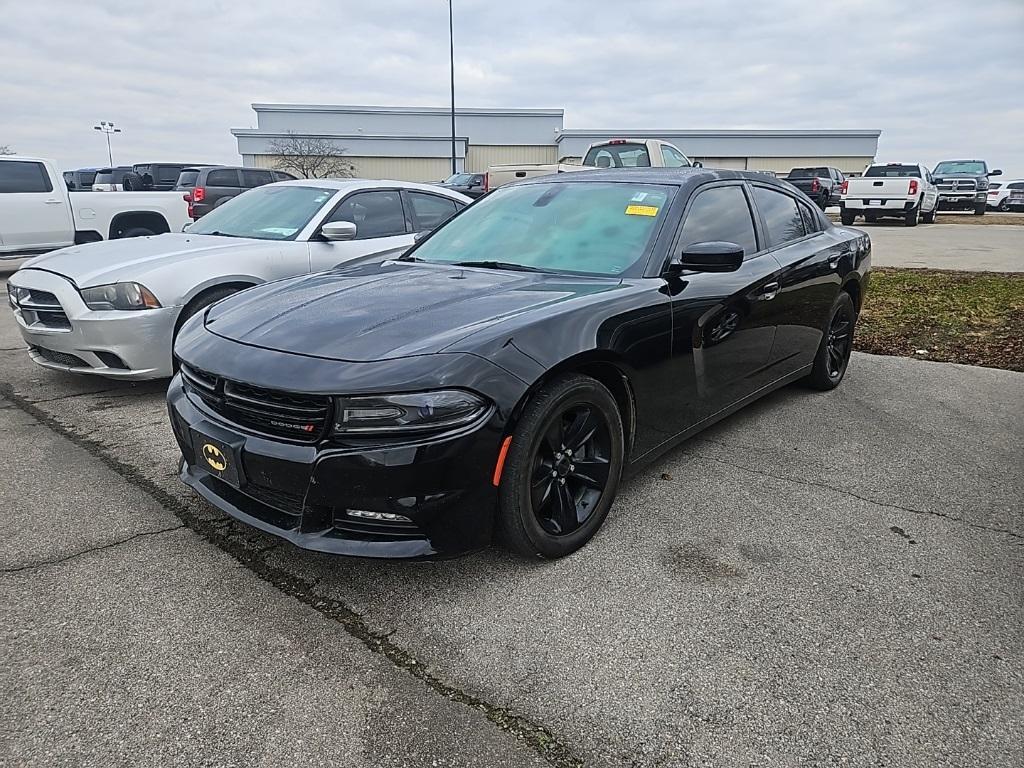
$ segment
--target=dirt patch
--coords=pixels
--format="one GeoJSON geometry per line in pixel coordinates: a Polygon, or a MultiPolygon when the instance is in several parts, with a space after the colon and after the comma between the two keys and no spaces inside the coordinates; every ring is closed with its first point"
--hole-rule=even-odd
{"type": "Polygon", "coordinates": [[[879,268],[873,270],[857,329],[855,348],[865,352],[1000,368],[1024,372],[1024,274],[913,269],[879,268]]]}

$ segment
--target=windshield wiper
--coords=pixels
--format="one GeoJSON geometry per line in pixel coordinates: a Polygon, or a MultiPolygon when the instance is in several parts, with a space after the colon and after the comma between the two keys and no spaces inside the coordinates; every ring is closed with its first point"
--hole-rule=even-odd
{"type": "Polygon", "coordinates": [[[469,261],[453,262],[451,266],[468,267],[477,267],[504,270],[516,271],[537,272],[539,273],[548,272],[547,270],[531,266],[508,262],[488,260],[480,260],[478,261],[469,261]]]}
{"type": "Polygon", "coordinates": [[[233,234],[223,232],[214,230],[216,231],[205,233],[201,234],[206,234],[214,236],[235,237],[236,238],[241,236],[233,234]]]}

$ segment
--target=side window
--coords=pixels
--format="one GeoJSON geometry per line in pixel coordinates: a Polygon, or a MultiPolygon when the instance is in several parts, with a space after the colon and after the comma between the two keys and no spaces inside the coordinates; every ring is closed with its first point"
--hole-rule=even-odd
{"type": "Polygon", "coordinates": [[[805,235],[804,225],[798,209],[797,201],[788,195],[781,192],[761,187],[754,187],[754,198],[757,207],[764,219],[770,246],[776,248],[805,235]]]}
{"type": "Polygon", "coordinates": [[[356,240],[360,240],[406,234],[405,216],[399,191],[395,190],[381,190],[356,193],[346,198],[330,216],[327,221],[348,221],[356,224],[357,228],[356,240]]]}
{"type": "Polygon", "coordinates": [[[239,187],[237,171],[226,169],[212,170],[207,173],[206,185],[212,187],[239,187]]]}
{"type": "Polygon", "coordinates": [[[273,171],[274,181],[283,181],[294,180],[297,178],[290,173],[279,171],[273,171]]]}
{"type": "Polygon", "coordinates": [[[752,215],[742,186],[732,185],[711,188],[698,193],[687,213],[681,232],[681,244],[683,248],[696,243],[714,241],[732,242],[741,246],[748,257],[758,251],[752,215]]]}
{"type": "Polygon", "coordinates": [[[273,177],[270,171],[258,170],[241,170],[242,180],[242,186],[246,188],[250,188],[272,183],[273,177]]]}
{"type": "Polygon", "coordinates": [[[48,175],[42,163],[26,161],[0,161],[0,193],[40,193],[51,192],[53,188],[48,175]]]}
{"type": "Polygon", "coordinates": [[[662,144],[661,150],[664,167],[685,167],[687,164],[685,158],[679,153],[671,147],[662,144]]]}
{"type": "Polygon", "coordinates": [[[159,183],[175,183],[182,169],[182,166],[157,166],[157,175],[159,183]]]}
{"type": "Polygon", "coordinates": [[[799,208],[805,231],[810,234],[821,231],[820,219],[811,211],[810,207],[800,202],[799,208]]]}
{"type": "Polygon", "coordinates": [[[414,228],[418,231],[432,230],[452,216],[457,212],[455,201],[435,195],[420,192],[410,191],[408,193],[415,224],[414,228]]]}

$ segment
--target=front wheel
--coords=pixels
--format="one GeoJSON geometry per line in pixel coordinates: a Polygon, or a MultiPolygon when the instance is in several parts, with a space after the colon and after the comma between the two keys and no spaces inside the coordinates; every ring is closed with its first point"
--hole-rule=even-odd
{"type": "Polygon", "coordinates": [[[986,214],[987,203],[982,203],[975,206],[974,211],[974,215],[979,216],[986,214]]]}
{"type": "Polygon", "coordinates": [[[851,296],[844,291],[839,294],[831,308],[828,327],[820,343],[811,372],[803,381],[809,386],[821,390],[831,390],[841,382],[847,369],[852,349],[857,313],[851,296]]]}
{"type": "Polygon", "coordinates": [[[570,554],[588,542],[601,526],[616,495],[624,459],[624,441],[622,420],[614,397],[601,383],[587,376],[573,374],[558,378],[543,386],[529,402],[513,433],[499,484],[499,530],[504,543],[515,552],[529,557],[556,558],[570,554]]]}

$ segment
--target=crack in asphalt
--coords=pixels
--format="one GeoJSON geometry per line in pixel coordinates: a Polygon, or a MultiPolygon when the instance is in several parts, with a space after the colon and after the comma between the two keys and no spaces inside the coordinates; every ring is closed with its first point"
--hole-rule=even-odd
{"type": "Polygon", "coordinates": [[[957,516],[937,511],[918,509],[881,501],[860,495],[847,489],[825,483],[811,481],[789,476],[775,474],[690,450],[683,450],[688,455],[711,461],[745,471],[781,481],[830,490],[878,506],[899,510],[918,515],[933,516],[960,523],[973,528],[1006,535],[1018,539],[1024,540],[1024,534],[1005,528],[994,526],[989,526],[973,522],[957,516]]]}
{"type": "MultiPolygon", "coordinates": [[[[95,391],[88,391],[48,398],[36,399],[30,399],[26,398],[26,401],[36,404],[54,402],[74,398],[95,395],[100,395],[120,390],[115,389],[106,389],[95,391]]],[[[12,393],[19,396],[21,393],[12,393]]]]}
{"type": "Polygon", "coordinates": [[[57,558],[9,568],[0,568],[0,574],[11,574],[61,564],[82,556],[114,548],[143,537],[159,535],[185,528],[184,522],[173,526],[157,530],[140,532],[119,540],[85,549],[57,558]]]}
{"type": "Polygon", "coordinates": [[[445,698],[481,712],[492,724],[519,740],[555,768],[582,768],[583,762],[572,749],[545,727],[511,710],[459,689],[432,672],[411,653],[391,640],[391,633],[373,631],[361,615],[340,601],[313,593],[319,579],[312,581],[299,577],[267,562],[263,555],[278,546],[279,542],[254,550],[246,546],[244,540],[230,535],[233,526],[217,519],[207,520],[192,511],[187,504],[159,486],[132,466],[108,453],[102,442],[81,433],[36,406],[34,402],[16,393],[6,383],[0,383],[0,396],[48,428],[81,448],[178,517],[186,527],[213,544],[275,588],[341,625],[344,631],[359,641],[373,653],[386,659],[445,698]]]}

